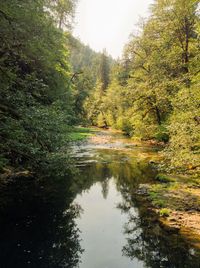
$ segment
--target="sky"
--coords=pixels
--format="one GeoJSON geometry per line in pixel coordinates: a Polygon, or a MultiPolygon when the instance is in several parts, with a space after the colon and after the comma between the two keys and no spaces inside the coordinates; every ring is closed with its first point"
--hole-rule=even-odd
{"type": "Polygon", "coordinates": [[[77,37],[85,44],[90,46],[94,50],[98,52],[102,52],[105,47],[108,53],[108,54],[115,58],[121,57],[124,45],[128,42],[130,34],[136,31],[138,22],[141,17],[147,17],[149,5],[153,3],[153,0],[78,0],[78,2],[75,19],[74,33],[75,37],[77,37]]]}

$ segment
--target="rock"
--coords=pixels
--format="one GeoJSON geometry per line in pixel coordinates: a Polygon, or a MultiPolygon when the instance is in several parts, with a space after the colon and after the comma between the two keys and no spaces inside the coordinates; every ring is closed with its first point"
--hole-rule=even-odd
{"type": "Polygon", "coordinates": [[[140,195],[148,195],[149,190],[150,186],[149,184],[140,184],[138,189],[136,193],[140,195]]]}
{"type": "Polygon", "coordinates": [[[156,162],[152,160],[151,161],[150,159],[149,164],[156,164],[156,162]]]}
{"type": "Polygon", "coordinates": [[[174,218],[169,218],[167,219],[171,222],[176,222],[176,219],[174,218]]]}

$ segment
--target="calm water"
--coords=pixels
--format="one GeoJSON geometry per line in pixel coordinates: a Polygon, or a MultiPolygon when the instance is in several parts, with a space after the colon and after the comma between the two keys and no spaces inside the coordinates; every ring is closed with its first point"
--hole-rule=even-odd
{"type": "MultiPolygon", "coordinates": [[[[85,268],[92,268],[94,267],[99,268],[106,267],[115,268],[144,267],[142,262],[137,259],[137,258],[132,261],[128,258],[122,255],[122,249],[126,242],[126,237],[123,229],[127,222],[128,218],[118,207],[123,201],[121,194],[117,191],[114,178],[112,178],[105,182],[107,185],[100,183],[95,183],[88,192],[78,195],[75,201],[81,205],[84,212],[79,220],[76,221],[82,233],[81,236],[82,240],[81,244],[85,251],[82,256],[82,262],[80,267],[85,268]],[[106,193],[104,189],[106,186],[106,193]]],[[[133,207],[132,211],[133,215],[137,216],[137,211],[133,207]]]]}
{"type": "Polygon", "coordinates": [[[156,148],[142,147],[133,145],[129,140],[108,132],[99,132],[97,137],[89,141],[72,147],[73,155],[79,171],[74,179],[51,177],[43,180],[27,179],[21,179],[15,182],[0,185],[0,268],[62,268],[66,267],[95,268],[133,268],[148,267],[157,268],[161,267],[172,268],[200,268],[200,252],[187,243],[180,235],[168,233],[161,229],[154,213],[148,208],[148,204],[137,194],[138,185],[151,181],[157,172],[149,163],[150,158],[156,159],[158,155],[156,148]]]}

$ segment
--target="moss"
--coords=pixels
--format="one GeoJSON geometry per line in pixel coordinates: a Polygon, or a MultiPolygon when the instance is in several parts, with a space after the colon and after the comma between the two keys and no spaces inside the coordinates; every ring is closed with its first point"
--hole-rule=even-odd
{"type": "Polygon", "coordinates": [[[163,217],[169,217],[171,213],[171,210],[167,208],[162,208],[159,213],[160,213],[160,216],[163,217]]]}
{"type": "Polygon", "coordinates": [[[78,141],[83,140],[91,136],[95,131],[95,130],[91,128],[81,127],[75,127],[77,128],[73,128],[71,132],[69,133],[69,137],[70,141],[78,141]]]}
{"type": "Polygon", "coordinates": [[[155,181],[158,181],[162,183],[166,183],[175,182],[175,179],[172,178],[163,174],[158,174],[155,179],[157,180],[155,181]]]}
{"type": "Polygon", "coordinates": [[[153,205],[158,208],[161,208],[166,206],[166,202],[165,201],[163,198],[163,196],[162,192],[164,191],[165,187],[162,186],[164,185],[156,184],[155,186],[154,184],[149,192],[149,196],[151,200],[153,205]]]}
{"type": "Polygon", "coordinates": [[[200,188],[200,179],[198,178],[193,178],[190,180],[188,180],[188,183],[189,187],[198,188],[200,188]]]}
{"type": "Polygon", "coordinates": [[[160,199],[156,199],[158,200],[154,200],[152,203],[155,207],[159,208],[163,208],[166,204],[164,200],[160,199]]]}

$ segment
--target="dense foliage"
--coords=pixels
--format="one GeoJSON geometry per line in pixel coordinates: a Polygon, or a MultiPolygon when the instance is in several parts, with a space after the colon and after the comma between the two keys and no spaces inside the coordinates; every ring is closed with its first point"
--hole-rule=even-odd
{"type": "Polygon", "coordinates": [[[155,139],[159,141],[168,142],[167,157],[171,165],[177,168],[198,169],[199,165],[200,141],[200,136],[199,73],[200,37],[199,6],[197,0],[156,0],[151,7],[151,15],[148,20],[141,22],[139,34],[131,36],[130,42],[125,46],[123,59],[113,68],[112,75],[112,79],[109,85],[103,93],[101,93],[101,85],[98,84],[96,89],[90,98],[92,99],[91,105],[87,106],[88,115],[93,124],[101,126],[110,126],[122,130],[129,135],[143,139],[155,139]]]}
{"type": "Polygon", "coordinates": [[[71,77],[70,70],[67,44],[68,34],[61,29],[61,26],[68,17],[71,17],[75,2],[71,0],[61,1],[38,0],[34,1],[28,0],[11,0],[9,1],[1,1],[0,16],[1,25],[0,66],[0,76],[1,90],[0,94],[1,102],[0,108],[1,124],[1,144],[0,148],[1,156],[1,169],[8,166],[11,170],[14,168],[27,168],[36,170],[40,167],[53,167],[56,159],[60,164],[63,157],[62,149],[66,140],[66,131],[67,125],[70,125],[73,118],[71,77]],[[60,25],[58,30],[58,20],[60,25]]]}
{"type": "Polygon", "coordinates": [[[200,32],[199,7],[197,0],[156,0],[151,7],[151,14],[148,20],[141,21],[139,33],[131,36],[129,43],[125,46],[123,58],[116,63],[106,52],[96,53],[76,39],[70,33],[76,2],[72,0],[11,0],[1,2],[0,15],[1,27],[0,36],[2,41],[0,47],[0,81],[1,85],[0,96],[1,100],[0,109],[1,126],[0,163],[0,168],[2,172],[15,169],[41,170],[63,164],[68,168],[69,159],[67,151],[68,134],[70,127],[75,124],[90,124],[102,127],[111,127],[122,130],[128,135],[144,140],[153,139],[167,143],[166,157],[169,161],[170,165],[177,168],[199,169],[200,132],[199,79],[200,32]]]}
{"type": "Polygon", "coordinates": [[[106,89],[109,83],[109,75],[110,67],[115,62],[112,58],[108,56],[105,50],[101,53],[94,52],[90,47],[83,44],[72,36],[69,40],[70,56],[70,60],[72,67],[73,73],[71,81],[72,81],[74,90],[74,108],[76,119],[76,123],[88,124],[88,120],[87,109],[85,103],[87,103],[90,95],[94,92],[97,84],[102,80],[102,90],[106,89]]]}
{"type": "Polygon", "coordinates": [[[108,88],[110,81],[110,73],[111,69],[115,62],[107,55],[106,50],[104,50],[100,57],[99,66],[97,74],[96,84],[86,100],[83,107],[86,112],[87,119],[90,123],[99,127],[103,127],[108,125],[105,119],[105,115],[104,98],[108,88]]]}
{"type": "Polygon", "coordinates": [[[71,80],[74,90],[74,96],[73,94],[74,102],[74,110],[76,118],[75,123],[86,123],[86,116],[84,108],[83,108],[85,100],[88,96],[91,91],[95,86],[97,80],[99,68],[100,63],[101,53],[97,53],[93,51],[90,47],[83,44],[72,36],[70,36],[69,41],[70,57],[70,61],[72,68],[73,74],[71,80]]]}
{"type": "MultiPolygon", "coordinates": [[[[0,68],[1,76],[0,80],[1,86],[0,96],[1,100],[0,110],[1,122],[0,169],[4,172],[10,172],[27,169],[37,171],[58,168],[64,172],[68,169],[70,160],[67,150],[68,142],[72,136],[67,134],[71,131],[71,126],[85,122],[85,111],[83,107],[85,100],[88,96],[90,91],[94,88],[101,69],[105,72],[104,76],[108,78],[107,68],[104,70],[104,54],[95,52],[73,37],[70,31],[75,8],[76,1],[70,0],[46,0],[26,1],[12,0],[2,2],[0,12],[1,27],[0,68]]],[[[109,81],[105,81],[106,87],[109,81]]]]}

